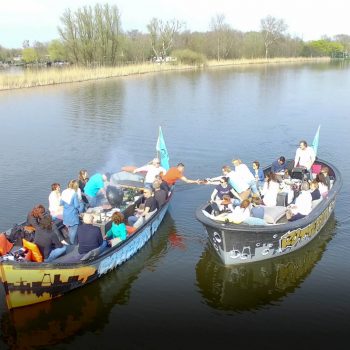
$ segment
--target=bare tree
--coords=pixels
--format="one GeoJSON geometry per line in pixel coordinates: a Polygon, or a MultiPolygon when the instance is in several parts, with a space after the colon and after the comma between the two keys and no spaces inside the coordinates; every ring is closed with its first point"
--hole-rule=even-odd
{"type": "Polygon", "coordinates": [[[269,50],[272,44],[273,44],[282,38],[288,26],[287,25],[284,21],[283,19],[278,19],[269,15],[268,16],[262,19],[261,20],[261,30],[264,37],[265,52],[265,56],[266,60],[268,58],[269,50]]]}
{"type": "Polygon", "coordinates": [[[233,31],[229,24],[225,23],[225,14],[218,14],[211,19],[210,27],[214,35],[216,43],[216,53],[217,61],[220,61],[221,58],[227,58],[231,49],[233,45],[234,38],[233,31]]]}
{"type": "Polygon", "coordinates": [[[169,55],[170,51],[172,48],[174,43],[174,39],[176,35],[180,30],[183,25],[179,20],[173,19],[169,21],[163,22],[161,19],[153,18],[147,27],[150,34],[152,50],[155,56],[164,58],[169,55]]]}

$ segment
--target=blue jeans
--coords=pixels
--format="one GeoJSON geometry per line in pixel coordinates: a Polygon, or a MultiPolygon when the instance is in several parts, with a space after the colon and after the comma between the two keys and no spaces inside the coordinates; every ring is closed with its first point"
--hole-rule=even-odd
{"type": "Polygon", "coordinates": [[[49,256],[43,261],[45,262],[50,262],[54,260],[65,253],[66,251],[66,246],[62,246],[64,247],[54,249],[50,252],[49,256]]]}
{"type": "Polygon", "coordinates": [[[97,195],[93,197],[85,194],[86,197],[88,201],[90,207],[94,207],[101,206],[105,198],[103,194],[97,193],[97,195]]]}
{"type": "Polygon", "coordinates": [[[259,193],[256,182],[255,180],[251,180],[249,183],[249,186],[251,190],[254,194],[259,194],[259,193]]]}
{"type": "Polygon", "coordinates": [[[73,225],[75,226],[68,226],[68,233],[70,241],[71,244],[75,244],[77,243],[76,240],[78,225],[73,225]]]}

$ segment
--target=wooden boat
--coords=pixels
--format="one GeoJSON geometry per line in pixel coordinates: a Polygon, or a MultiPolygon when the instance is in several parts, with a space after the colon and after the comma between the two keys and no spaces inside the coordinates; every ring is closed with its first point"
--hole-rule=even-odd
{"type": "MultiPolygon", "coordinates": [[[[138,252],[150,239],[154,235],[161,223],[168,209],[173,194],[171,192],[168,199],[164,205],[159,209],[132,234],[128,235],[127,239],[99,254],[96,252],[89,258],[75,262],[67,262],[67,255],[59,258],[50,263],[42,263],[23,261],[15,261],[5,260],[0,263],[0,281],[5,290],[6,300],[9,309],[33,304],[45,301],[61,296],[67,292],[83,286],[98,279],[110,271],[118,267],[138,252]]],[[[122,176],[111,177],[120,179],[120,184],[122,188],[143,189],[143,181],[128,181],[122,176]]],[[[125,217],[134,214],[135,204],[127,197],[126,205],[122,211],[125,217]]],[[[109,223],[100,223],[101,227],[108,230],[111,223],[108,218],[108,212],[104,219],[109,223]]],[[[157,151],[160,143],[164,149],[166,147],[161,133],[162,140],[157,142],[157,151]]],[[[168,162],[168,156],[163,151],[162,158],[165,154],[168,162]]],[[[7,230],[6,235],[10,235],[10,230],[7,230]]]]}
{"type": "MultiPolygon", "coordinates": [[[[323,160],[317,159],[314,164],[321,166],[328,166],[329,170],[332,186],[328,193],[327,197],[322,200],[315,206],[310,214],[303,218],[295,221],[287,221],[283,214],[275,223],[264,225],[251,225],[243,223],[237,224],[217,221],[216,217],[212,213],[213,209],[211,203],[206,203],[200,206],[196,211],[196,217],[205,227],[209,237],[209,240],[217,254],[225,265],[229,265],[244,264],[268,259],[284,255],[297,250],[304,246],[316,237],[326,223],[335,208],[336,197],[340,190],[342,185],[342,178],[338,169],[333,165],[323,160]]],[[[277,212],[285,214],[285,208],[281,207],[277,207],[277,212]]],[[[266,167],[263,172],[269,172],[270,167],[266,167]]]]}

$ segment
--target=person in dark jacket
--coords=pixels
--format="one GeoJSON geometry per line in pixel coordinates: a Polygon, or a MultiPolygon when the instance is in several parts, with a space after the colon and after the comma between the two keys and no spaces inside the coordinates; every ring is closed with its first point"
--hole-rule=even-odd
{"type": "Polygon", "coordinates": [[[161,184],[161,180],[155,180],[152,185],[154,190],[154,197],[156,200],[159,209],[160,208],[161,208],[166,201],[167,197],[167,192],[163,189],[160,188],[161,184]]]}
{"type": "Polygon", "coordinates": [[[57,236],[52,229],[52,216],[47,214],[41,218],[39,225],[36,229],[34,242],[38,247],[43,256],[45,262],[50,262],[62,255],[66,252],[66,246],[62,244],[59,240],[57,236]]]}
{"type": "Polygon", "coordinates": [[[83,213],[83,223],[78,226],[77,232],[78,244],[79,244],[78,249],[79,254],[85,254],[94,249],[101,247],[101,253],[107,246],[107,242],[103,239],[101,231],[99,227],[93,225],[93,215],[89,213],[83,213]]]}

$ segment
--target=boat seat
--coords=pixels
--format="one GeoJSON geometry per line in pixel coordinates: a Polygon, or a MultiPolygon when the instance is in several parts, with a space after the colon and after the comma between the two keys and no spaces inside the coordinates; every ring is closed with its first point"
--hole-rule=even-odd
{"type": "Polygon", "coordinates": [[[264,219],[267,224],[276,224],[282,217],[286,215],[286,212],[287,208],[283,206],[265,206],[264,209],[264,219]]]}
{"type": "Polygon", "coordinates": [[[312,209],[313,209],[324,199],[322,197],[316,200],[313,200],[312,203],[312,209]]]}

